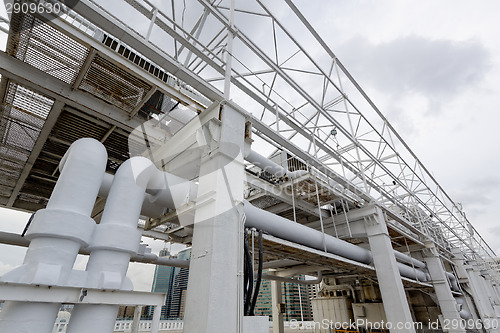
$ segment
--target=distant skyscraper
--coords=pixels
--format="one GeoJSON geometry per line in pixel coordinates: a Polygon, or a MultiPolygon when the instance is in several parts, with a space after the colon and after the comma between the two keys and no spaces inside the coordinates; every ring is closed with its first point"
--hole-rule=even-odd
{"type": "MultiPolygon", "coordinates": [[[[177,272],[176,272],[172,288],[171,308],[170,313],[170,318],[183,318],[184,314],[184,310],[186,297],[189,272],[189,268],[176,268],[177,272]]],[[[183,260],[189,260],[191,255],[191,248],[189,248],[179,252],[176,258],[183,260]]]]}
{"type": "MultiPolygon", "coordinates": [[[[284,320],[289,320],[294,319],[307,321],[312,320],[311,311],[311,305],[307,286],[294,283],[283,282],[282,284],[282,299],[285,306],[284,320]]],[[[262,280],[260,289],[255,309],[255,315],[262,315],[272,317],[272,307],[271,284],[271,280],[262,280]]]]}
{"type": "MultiPolygon", "coordinates": [[[[161,318],[165,319],[170,317],[171,300],[172,294],[172,288],[175,278],[176,268],[168,266],[156,265],[153,283],[152,288],[152,292],[166,293],[166,302],[161,311],[161,318]]],[[[170,256],[169,250],[165,249],[160,251],[159,256],[161,257],[170,256]]]]}
{"type": "MultiPolygon", "coordinates": [[[[166,293],[166,303],[162,308],[161,319],[168,319],[183,318],[189,272],[189,268],[182,268],[156,265],[156,268],[152,288],[152,292],[166,293]]],[[[172,257],[184,260],[190,260],[191,248],[189,248],[179,252],[177,256],[172,257]]],[[[169,253],[167,249],[160,251],[160,256],[169,256],[169,253]]]]}

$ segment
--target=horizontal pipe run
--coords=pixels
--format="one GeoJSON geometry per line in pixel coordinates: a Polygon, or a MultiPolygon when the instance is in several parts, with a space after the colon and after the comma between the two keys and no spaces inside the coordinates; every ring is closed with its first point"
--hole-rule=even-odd
{"type": "MultiPolygon", "coordinates": [[[[177,267],[189,267],[189,261],[159,257],[153,254],[148,254],[144,255],[135,255],[131,257],[131,261],[145,263],[177,267]]],[[[4,232],[0,232],[0,242],[7,244],[27,247],[29,245],[29,241],[17,234],[4,232]]],[[[426,281],[426,274],[419,270],[414,269],[399,262],[398,266],[403,276],[412,275],[410,278],[415,278],[416,274],[419,281],[426,281]]],[[[349,249],[361,249],[360,253],[366,256],[369,251],[365,249],[360,248],[355,245],[351,244],[335,238],[338,242],[343,242],[347,244],[349,249]]],[[[316,230],[291,222],[289,222],[298,227],[307,229],[313,232],[318,233],[316,230]]],[[[86,248],[80,249],[80,254],[87,255],[91,252],[86,248]]],[[[249,226],[256,227],[252,223],[252,219],[247,217],[247,227],[249,226]]],[[[258,227],[265,227],[269,225],[268,220],[263,220],[263,224],[258,227]]],[[[277,216],[273,214],[259,209],[252,206],[255,209],[265,212],[265,215],[277,216]]],[[[269,233],[279,236],[272,232],[277,230],[266,228],[269,233]]],[[[366,264],[367,259],[369,258],[371,263],[371,255],[364,259],[366,264]]],[[[301,243],[301,239],[297,239],[297,243],[301,243]]],[[[313,243],[310,247],[317,248],[313,243]]],[[[333,236],[325,235],[325,237],[331,237],[333,236]]],[[[278,233],[281,234],[278,229],[278,233]]]]}
{"type": "MultiPolygon", "coordinates": [[[[308,172],[304,170],[299,170],[292,172],[288,172],[288,170],[260,154],[249,148],[245,152],[245,160],[251,163],[265,171],[279,178],[287,176],[293,179],[303,175],[308,172]]],[[[421,261],[416,259],[397,251],[394,251],[396,260],[402,263],[407,264],[416,268],[423,269],[426,267],[425,263],[421,261]]]]}
{"type": "MultiPolygon", "coordinates": [[[[154,254],[148,254],[144,255],[133,255],[130,261],[144,263],[148,263],[167,266],[189,268],[189,260],[174,259],[163,257],[159,257],[154,254]]],[[[29,241],[25,238],[17,234],[4,232],[0,232],[0,243],[12,245],[25,247],[29,246],[29,241]]],[[[398,267],[402,270],[408,274],[416,272],[418,275],[420,281],[426,281],[425,273],[418,270],[414,270],[411,267],[398,263],[398,267]]],[[[90,254],[89,248],[84,248],[80,250],[80,254],[86,255],[90,254]]],[[[281,266],[283,266],[283,263],[277,263],[281,266]]],[[[272,266],[266,266],[266,268],[272,268],[272,266]]],[[[292,264],[292,261],[285,263],[292,264]]],[[[293,262],[293,264],[298,263],[300,262],[293,262]]]]}
{"type": "Polygon", "coordinates": [[[394,249],[394,253],[396,258],[399,262],[407,264],[416,268],[420,268],[422,269],[426,268],[426,267],[425,263],[412,257],[395,250],[394,249]]]}
{"type": "MultiPolygon", "coordinates": [[[[279,216],[264,210],[260,209],[245,201],[244,209],[246,216],[245,227],[252,227],[257,229],[261,229],[277,237],[320,250],[325,250],[330,253],[338,255],[361,263],[368,264],[372,264],[372,255],[370,251],[337,238],[279,216]]],[[[397,263],[401,276],[420,281],[428,281],[427,274],[421,270],[401,263],[397,263]]]]}
{"type": "MultiPolygon", "coordinates": [[[[189,268],[189,260],[175,259],[170,258],[166,257],[161,257],[154,254],[149,253],[144,255],[133,255],[130,260],[133,262],[154,264],[159,265],[176,267],[185,268],[189,268]]],[[[16,233],[0,232],[0,243],[14,246],[29,247],[30,241],[16,233]]],[[[87,248],[83,248],[79,250],[79,254],[84,255],[89,255],[91,251],[87,248]]]]}
{"type": "Polygon", "coordinates": [[[292,221],[256,207],[245,200],[244,211],[246,215],[246,220],[245,225],[248,229],[252,227],[263,230],[274,236],[313,248],[322,250],[339,255],[343,257],[367,264],[372,263],[372,257],[370,251],[320,232],[316,230],[292,221]]]}
{"type": "Polygon", "coordinates": [[[273,175],[278,178],[281,178],[286,176],[292,179],[299,177],[307,173],[307,171],[303,170],[298,170],[291,172],[285,168],[278,164],[250,149],[245,152],[245,160],[260,168],[264,171],[268,173],[273,175]]]}

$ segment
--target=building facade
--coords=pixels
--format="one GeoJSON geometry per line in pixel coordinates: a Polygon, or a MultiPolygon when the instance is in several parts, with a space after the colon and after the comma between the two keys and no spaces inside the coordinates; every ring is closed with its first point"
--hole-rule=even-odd
{"type": "MultiPolygon", "coordinates": [[[[281,283],[282,293],[282,300],[285,306],[284,320],[288,321],[292,319],[307,321],[312,320],[311,305],[307,286],[294,283],[283,282],[281,283]]],[[[259,315],[272,317],[271,280],[262,280],[255,308],[255,315],[259,315]]]]}
{"type": "MultiPolygon", "coordinates": [[[[188,268],[182,268],[156,265],[156,268],[152,288],[152,292],[166,293],[166,303],[162,308],[161,319],[183,319],[184,311],[189,270],[188,268]]],[[[191,251],[190,247],[179,252],[176,256],[172,256],[172,258],[177,258],[182,260],[186,260],[190,259],[191,251]]],[[[171,256],[168,250],[165,249],[160,252],[159,256],[171,256]]],[[[151,316],[152,315],[151,310],[149,310],[151,316]]]]}
{"type": "MultiPolygon", "coordinates": [[[[173,284],[175,278],[176,268],[168,266],[157,265],[155,269],[154,278],[151,292],[166,293],[166,302],[164,306],[162,306],[161,313],[161,318],[164,319],[169,318],[170,314],[170,310],[173,284]]],[[[163,257],[170,256],[170,252],[166,249],[160,250],[159,256],[163,257]]]]}

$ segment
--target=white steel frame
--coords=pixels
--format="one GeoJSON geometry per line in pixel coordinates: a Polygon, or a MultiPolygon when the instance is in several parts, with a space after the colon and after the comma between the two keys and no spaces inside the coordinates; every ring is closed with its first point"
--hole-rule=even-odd
{"type": "Polygon", "coordinates": [[[176,94],[187,103],[192,102],[194,94],[199,93],[201,99],[217,102],[224,99],[223,89],[226,76],[230,71],[232,99],[254,116],[254,132],[285,151],[294,152],[300,147],[302,158],[308,164],[336,181],[359,202],[375,201],[387,209],[403,216],[418,230],[433,240],[446,252],[457,246],[468,259],[480,260],[496,256],[461,210],[417,157],[291,0],[276,2],[262,0],[236,1],[234,24],[230,19],[230,0],[187,0],[179,7],[179,2],[171,0],[167,10],[161,10],[147,0],[125,0],[137,21],[150,21],[145,31],[139,31],[106,8],[106,1],[82,0],[63,19],[89,36],[98,37],[99,27],[165,69],[184,82],[190,93],[186,95],[176,94]],[[259,24],[268,24],[270,39],[258,38],[258,30],[243,24],[245,18],[258,20],[259,24]],[[277,9],[287,11],[286,23],[277,9]],[[228,46],[232,43],[232,51],[228,53],[228,46]]]}

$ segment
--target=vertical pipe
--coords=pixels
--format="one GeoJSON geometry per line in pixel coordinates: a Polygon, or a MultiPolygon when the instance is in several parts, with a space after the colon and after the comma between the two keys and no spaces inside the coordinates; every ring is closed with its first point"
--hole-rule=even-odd
{"type": "MultiPolygon", "coordinates": [[[[149,159],[142,157],[133,157],[122,164],[115,175],[103,213],[101,222],[97,227],[89,247],[91,251],[86,270],[88,274],[87,287],[103,289],[132,289],[132,284],[126,277],[131,255],[136,254],[139,248],[141,233],[137,228],[137,224],[144,199],[146,189],[151,181],[159,172],[149,159]]],[[[76,306],[68,327],[67,333],[78,333],[82,332],[105,333],[112,332],[119,307],[115,305],[98,305],[88,306],[80,304],[76,306]],[[93,329],[88,329],[90,321],[93,329]]]]}
{"type": "MultiPolygon", "coordinates": [[[[74,142],[63,157],[59,167],[61,173],[47,205],[46,209],[38,210],[25,237],[31,241],[22,266],[4,275],[1,280],[5,282],[11,282],[46,285],[66,285],[71,284],[69,279],[76,257],[81,246],[87,246],[90,241],[95,224],[90,215],[104,174],[107,161],[107,154],[103,145],[95,139],[81,139],[74,142]]],[[[51,332],[61,304],[13,302],[6,302],[4,308],[0,314],[0,332],[28,332],[47,333],[51,332]]]]}

